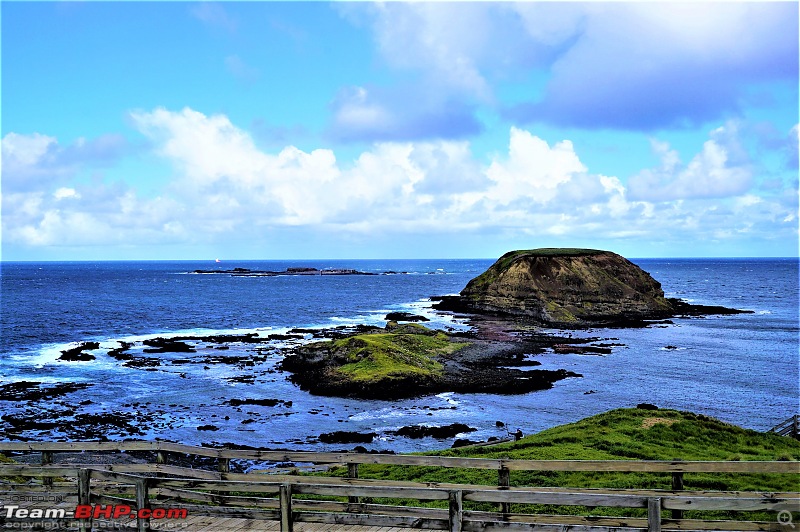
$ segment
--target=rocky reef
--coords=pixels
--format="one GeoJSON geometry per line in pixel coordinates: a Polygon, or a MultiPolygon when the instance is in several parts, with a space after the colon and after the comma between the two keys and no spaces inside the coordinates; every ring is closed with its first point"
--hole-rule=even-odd
{"type": "Polygon", "coordinates": [[[508,252],[499,258],[486,272],[471,280],[458,296],[442,296],[433,308],[468,313],[521,316],[545,325],[557,327],[579,327],[599,325],[636,325],[646,320],[664,319],[679,315],[725,314],[747,312],[723,307],[693,306],[679,300],[666,298],[660,283],[639,267],[616,253],[600,250],[564,248],[543,248],[508,252]]]}
{"type": "Polygon", "coordinates": [[[386,329],[380,329],[328,341],[309,344],[295,348],[282,362],[282,368],[292,373],[291,380],[302,388],[318,395],[379,399],[395,399],[451,391],[467,393],[492,393],[515,394],[551,388],[554,382],[569,377],[581,376],[565,370],[519,370],[508,365],[531,366],[522,360],[522,352],[531,352],[529,347],[517,342],[494,342],[478,339],[464,339],[415,324],[401,324],[389,322],[386,329]]]}

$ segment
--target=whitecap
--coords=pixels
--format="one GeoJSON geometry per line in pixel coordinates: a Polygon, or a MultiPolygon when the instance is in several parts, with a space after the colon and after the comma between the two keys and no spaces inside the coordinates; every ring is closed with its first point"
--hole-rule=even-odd
{"type": "Polygon", "coordinates": [[[454,392],[443,392],[445,393],[437,394],[436,397],[437,397],[444,400],[449,404],[454,405],[458,405],[461,403],[453,398],[454,392]]]}

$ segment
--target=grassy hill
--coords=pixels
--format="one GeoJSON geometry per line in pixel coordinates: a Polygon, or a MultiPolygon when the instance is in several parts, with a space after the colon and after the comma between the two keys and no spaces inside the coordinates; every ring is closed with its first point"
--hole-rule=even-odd
{"type": "MultiPolygon", "coordinates": [[[[618,409],[525,437],[519,441],[488,447],[450,449],[433,454],[445,456],[523,459],[630,460],[740,461],[800,460],[800,441],[767,433],[761,433],[732,425],[702,415],[671,410],[618,409]]],[[[647,489],[671,489],[672,474],[613,473],[595,472],[541,472],[511,471],[511,486],[647,489]]],[[[749,474],[685,473],[684,490],[755,491],[779,492],[800,490],[800,476],[784,474],[749,474]]],[[[360,477],[423,482],[446,482],[497,485],[497,471],[452,469],[428,467],[361,466],[360,477]]],[[[774,520],[774,515],[736,512],[687,512],[687,517],[724,518],[774,520]]],[[[577,507],[538,507],[514,509],[550,513],[586,513],[588,509],[577,507]]],[[[596,515],[645,515],[639,511],[607,508],[591,511],[596,515]]]]}

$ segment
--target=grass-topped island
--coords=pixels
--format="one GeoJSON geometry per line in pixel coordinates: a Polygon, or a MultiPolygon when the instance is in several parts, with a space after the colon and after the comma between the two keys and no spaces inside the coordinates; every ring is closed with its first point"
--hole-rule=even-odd
{"type": "MultiPolygon", "coordinates": [[[[520,365],[523,354],[518,345],[493,342],[449,334],[412,323],[400,324],[390,321],[385,328],[373,328],[348,337],[310,344],[296,348],[293,353],[285,357],[282,368],[293,373],[291,380],[313,394],[352,397],[391,399],[452,391],[461,392],[522,393],[549,388],[558,380],[577,375],[568,371],[530,370],[511,369],[503,366],[520,365]]],[[[538,365],[535,361],[524,365],[538,365]]]]}

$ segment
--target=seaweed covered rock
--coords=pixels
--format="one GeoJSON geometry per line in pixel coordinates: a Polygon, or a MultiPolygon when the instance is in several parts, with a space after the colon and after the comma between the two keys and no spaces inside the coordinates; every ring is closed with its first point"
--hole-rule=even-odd
{"type": "Polygon", "coordinates": [[[414,395],[421,390],[430,388],[443,378],[443,366],[439,358],[466,346],[467,343],[453,341],[443,333],[414,324],[394,325],[390,329],[323,342],[312,343],[298,348],[282,361],[282,368],[294,373],[292,380],[303,387],[324,395],[333,395],[384,398],[414,395]]]}

